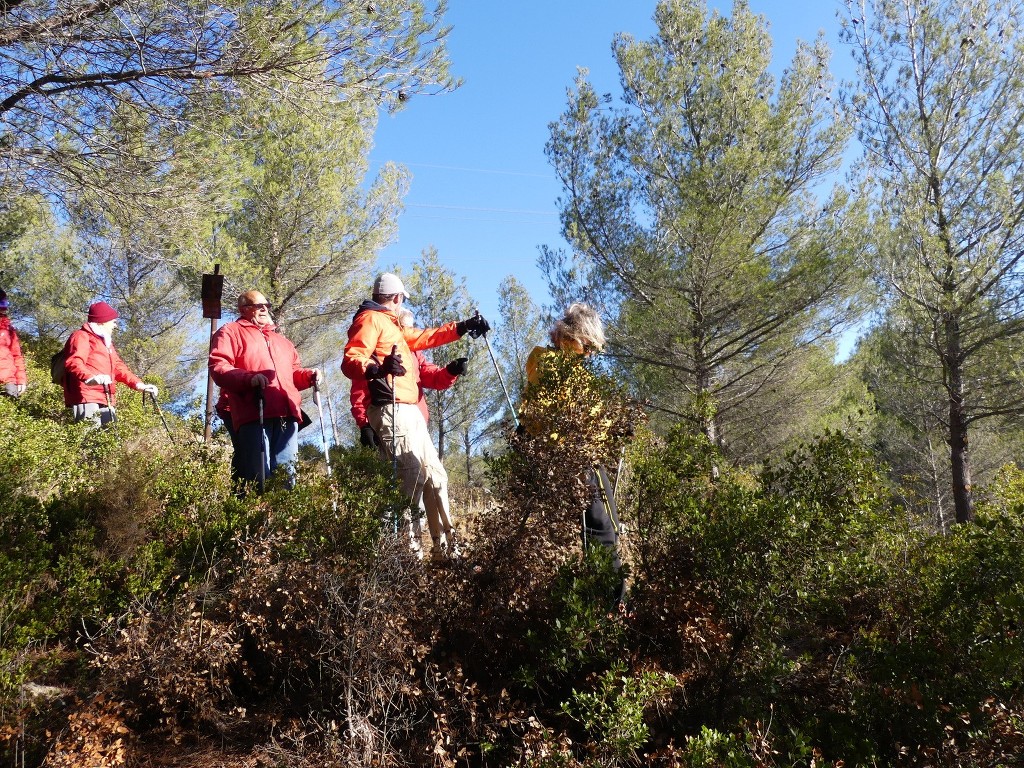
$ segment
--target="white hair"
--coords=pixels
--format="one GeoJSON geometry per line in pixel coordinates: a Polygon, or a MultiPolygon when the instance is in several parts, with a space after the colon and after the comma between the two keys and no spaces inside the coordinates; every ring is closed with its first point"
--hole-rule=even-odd
{"type": "Polygon", "coordinates": [[[568,346],[580,348],[583,352],[590,351],[601,351],[605,344],[605,338],[602,321],[594,309],[583,303],[577,302],[570,305],[566,310],[562,318],[555,323],[550,333],[551,340],[558,349],[568,346]]]}

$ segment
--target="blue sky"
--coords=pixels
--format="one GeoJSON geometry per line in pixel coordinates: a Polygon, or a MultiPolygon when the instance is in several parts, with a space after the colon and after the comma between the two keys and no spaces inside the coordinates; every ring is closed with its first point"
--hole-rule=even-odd
{"type": "MultiPolygon", "coordinates": [[[[484,0],[451,0],[446,22],[453,27],[447,44],[454,71],[465,83],[454,93],[433,97],[414,97],[398,115],[381,115],[371,159],[371,177],[382,163],[392,161],[406,166],[413,176],[396,242],[382,252],[378,266],[408,268],[427,247],[436,246],[441,263],[463,278],[485,317],[497,319],[498,285],[510,273],[523,283],[539,305],[551,301],[536,262],[539,246],[567,247],[560,234],[556,201],[562,192],[544,154],[549,124],[562,113],[578,67],[586,67],[598,92],[619,93],[617,71],[610,51],[614,34],[622,31],[644,40],[654,35],[654,0],[519,0],[513,4],[484,0]]],[[[767,17],[774,42],[773,70],[780,73],[792,57],[797,39],[811,41],[822,31],[833,50],[833,69],[848,77],[849,52],[837,42],[836,1],[805,3],[792,0],[750,0],[751,11],[767,17]]],[[[732,3],[709,2],[709,6],[729,15],[732,3]]]]}

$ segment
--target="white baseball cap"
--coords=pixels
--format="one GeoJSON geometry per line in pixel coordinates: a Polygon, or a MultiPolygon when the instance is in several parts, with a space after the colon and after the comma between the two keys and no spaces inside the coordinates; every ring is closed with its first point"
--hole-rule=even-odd
{"type": "Polygon", "coordinates": [[[373,295],[386,295],[402,293],[408,299],[410,295],[406,290],[400,278],[396,275],[392,273],[382,273],[375,279],[373,290],[373,295]]]}

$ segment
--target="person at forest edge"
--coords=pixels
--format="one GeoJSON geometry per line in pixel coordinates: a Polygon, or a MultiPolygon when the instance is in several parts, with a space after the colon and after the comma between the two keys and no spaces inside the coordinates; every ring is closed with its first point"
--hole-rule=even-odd
{"type": "MultiPolygon", "coordinates": [[[[429,362],[421,351],[414,351],[419,377],[419,396],[417,403],[425,422],[429,423],[429,411],[425,396],[425,389],[445,390],[451,387],[466,370],[468,359],[461,356],[442,367],[429,362]]],[[[360,442],[363,446],[375,448],[387,459],[386,452],[369,421],[367,410],[371,403],[369,381],[357,377],[352,382],[350,395],[351,413],[360,431],[360,442]]],[[[439,560],[445,553],[455,556],[459,554],[450,515],[440,518],[440,510],[444,505],[432,505],[426,516],[432,543],[431,557],[439,560]]],[[[414,328],[413,315],[409,310],[399,309],[398,316],[400,328],[414,328]]],[[[420,523],[418,515],[411,526],[414,551],[419,552],[420,523]]],[[[445,472],[443,485],[447,488],[447,476],[445,472]]],[[[447,490],[443,495],[447,500],[447,490]]]]}
{"type": "Polygon", "coordinates": [[[17,333],[11,325],[8,317],[9,303],[6,292],[0,290],[0,381],[4,386],[4,392],[11,397],[17,397],[24,393],[27,383],[25,363],[17,333]]]}
{"type": "Polygon", "coordinates": [[[235,432],[238,477],[246,481],[259,480],[262,471],[268,478],[279,466],[285,470],[285,487],[294,488],[297,457],[297,435],[302,416],[300,391],[315,386],[319,374],[318,370],[301,367],[298,353],[292,343],[277,330],[270,312],[271,305],[260,291],[251,290],[241,294],[237,300],[239,319],[221,327],[212,338],[209,359],[209,368],[213,379],[229,399],[231,424],[235,432]],[[260,429],[259,397],[263,398],[263,425],[260,429]]]}
{"type": "MultiPolygon", "coordinates": [[[[585,303],[573,303],[550,330],[552,346],[534,348],[527,359],[526,372],[534,397],[546,398],[557,404],[566,393],[544,387],[545,366],[557,365],[556,356],[588,356],[603,349],[605,340],[602,322],[596,312],[585,303]]],[[[619,572],[621,564],[618,548],[618,522],[615,518],[614,504],[610,490],[602,485],[600,465],[595,465],[585,478],[590,500],[583,512],[582,540],[585,548],[595,542],[611,551],[613,568],[619,572]]],[[[546,426],[531,417],[531,402],[525,398],[521,408],[522,431],[536,437],[546,431],[546,426]]],[[[625,580],[620,580],[612,597],[621,609],[625,593],[625,580]]],[[[600,418],[600,404],[596,402],[586,404],[593,418],[600,418]]],[[[561,435],[560,440],[571,441],[573,436],[561,435]]]]}
{"type": "Polygon", "coordinates": [[[103,427],[116,419],[116,382],[120,382],[138,391],[151,394],[155,398],[158,393],[157,386],[144,382],[128,368],[113,346],[112,335],[120,315],[103,300],[90,305],[86,324],[71,334],[66,344],[64,398],[66,406],[72,409],[75,421],[89,419],[103,427]]]}
{"type": "Polygon", "coordinates": [[[489,330],[489,324],[480,316],[424,330],[402,327],[398,314],[401,305],[409,295],[399,277],[390,273],[381,273],[374,282],[372,300],[364,301],[357,310],[350,328],[341,368],[344,374],[354,382],[361,379],[368,383],[370,405],[367,409],[367,417],[387,458],[397,457],[397,469],[403,492],[410,498],[413,510],[424,506],[429,519],[433,515],[442,520],[449,516],[446,474],[429,435],[424,417],[417,404],[421,396],[419,367],[414,365],[413,352],[435,347],[455,341],[467,333],[475,337],[489,330]],[[409,368],[404,367],[403,360],[409,361],[409,368]]]}

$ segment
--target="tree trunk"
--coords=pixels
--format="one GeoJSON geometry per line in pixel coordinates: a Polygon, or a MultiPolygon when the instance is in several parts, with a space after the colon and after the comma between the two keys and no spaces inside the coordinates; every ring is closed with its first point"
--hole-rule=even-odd
{"type": "Polygon", "coordinates": [[[956,523],[967,523],[973,520],[973,500],[969,454],[968,428],[964,404],[962,358],[961,354],[959,324],[955,318],[947,318],[945,322],[946,338],[946,347],[945,362],[947,373],[947,388],[949,399],[949,437],[955,519],[956,523]]]}
{"type": "Polygon", "coordinates": [[[928,427],[926,422],[922,429],[928,434],[927,441],[927,446],[930,476],[929,480],[935,500],[935,516],[939,529],[942,534],[948,533],[947,514],[946,510],[947,502],[945,494],[945,473],[940,461],[938,448],[934,445],[931,434],[927,432],[928,427]]]}
{"type": "Polygon", "coordinates": [[[716,419],[716,410],[713,406],[711,393],[712,379],[712,370],[705,350],[706,338],[703,325],[704,319],[699,302],[694,302],[692,309],[694,313],[691,332],[693,339],[693,346],[692,351],[697,392],[695,413],[698,420],[700,430],[708,439],[712,445],[717,445],[718,437],[716,419]]]}

